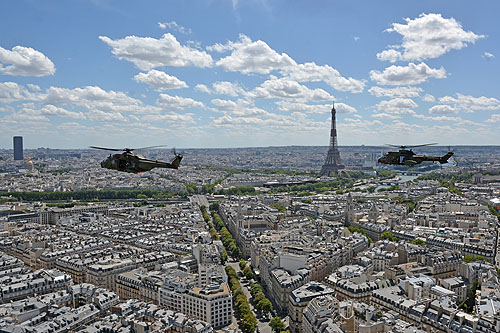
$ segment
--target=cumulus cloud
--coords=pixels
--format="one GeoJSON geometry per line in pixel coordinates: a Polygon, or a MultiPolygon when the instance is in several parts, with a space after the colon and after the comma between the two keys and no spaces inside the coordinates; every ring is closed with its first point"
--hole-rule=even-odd
{"type": "Polygon", "coordinates": [[[378,84],[383,85],[415,85],[424,82],[429,78],[446,78],[446,72],[444,68],[436,69],[431,68],[423,62],[419,64],[410,63],[406,66],[399,66],[393,65],[387,68],[382,72],[374,70],[370,71],[370,78],[378,84]]]}
{"type": "Polygon", "coordinates": [[[442,115],[447,114],[457,114],[458,112],[458,110],[456,108],[449,105],[435,105],[429,109],[429,113],[432,114],[442,115]]]}
{"type": "Polygon", "coordinates": [[[311,89],[295,81],[284,78],[277,78],[271,75],[271,78],[263,83],[248,95],[255,98],[263,98],[270,99],[274,98],[283,99],[290,99],[303,102],[308,101],[318,102],[325,101],[331,101],[335,98],[322,89],[311,89]]]}
{"type": "Polygon", "coordinates": [[[494,114],[490,117],[491,118],[485,121],[492,123],[500,122],[500,114],[494,114]]]}
{"type": "Polygon", "coordinates": [[[89,119],[93,121],[104,122],[127,122],[127,119],[121,113],[115,112],[106,112],[98,110],[91,110],[88,114],[88,119],[89,119]]]}
{"type": "MultiPolygon", "coordinates": [[[[279,110],[287,112],[297,112],[313,114],[326,114],[330,113],[332,108],[332,104],[313,105],[309,104],[292,102],[286,101],[279,101],[275,103],[277,104],[279,110]]],[[[344,103],[335,103],[335,108],[337,113],[344,114],[352,114],[357,113],[357,110],[353,107],[344,103]]]]}
{"type": "Polygon", "coordinates": [[[383,113],[396,114],[414,114],[416,113],[412,110],[418,106],[413,100],[406,98],[396,98],[390,100],[382,101],[378,104],[376,106],[379,112],[383,113]]]}
{"type": "Polygon", "coordinates": [[[218,94],[220,94],[232,96],[237,96],[245,93],[244,89],[239,86],[239,84],[226,81],[221,81],[223,82],[216,82],[212,84],[213,88],[213,91],[218,94]]]}
{"type": "Polygon", "coordinates": [[[9,50],[0,47],[0,73],[15,76],[35,76],[39,77],[43,76],[52,75],[55,73],[55,65],[49,58],[42,53],[29,47],[16,46],[9,50]]]}
{"type": "Polygon", "coordinates": [[[158,22],[158,26],[162,29],[164,30],[168,28],[174,31],[181,32],[179,33],[186,34],[191,34],[192,32],[193,31],[189,28],[186,28],[178,24],[174,21],[170,21],[172,22],[167,22],[161,23],[163,22],[158,22]]]}
{"type": "Polygon", "coordinates": [[[191,66],[202,67],[208,67],[212,65],[212,58],[208,53],[186,46],[181,45],[172,34],[168,33],[163,35],[160,39],[149,37],[128,36],[122,39],[113,40],[105,36],[98,37],[112,48],[112,52],[117,58],[127,60],[135,64],[139,69],[148,71],[156,67],[168,66],[179,67],[191,66]]]}
{"type": "Polygon", "coordinates": [[[198,84],[195,86],[195,90],[209,94],[211,93],[211,91],[206,85],[202,84],[198,84]]]}
{"type": "Polygon", "coordinates": [[[194,123],[195,121],[193,118],[192,114],[187,114],[169,113],[169,114],[147,115],[143,116],[141,119],[144,121],[152,122],[161,121],[175,122],[176,124],[183,123],[194,123]]]}
{"type": "Polygon", "coordinates": [[[56,116],[65,118],[82,119],[87,118],[80,112],[74,112],[61,108],[51,105],[46,105],[41,108],[37,108],[33,103],[22,104],[23,106],[15,112],[18,114],[22,114],[32,116],[56,116]]]}
{"type": "Polygon", "coordinates": [[[24,99],[24,93],[25,95],[24,89],[23,87],[14,82],[0,82],[0,102],[3,103],[7,104],[15,101],[19,101],[24,99]]]}
{"type": "Polygon", "coordinates": [[[255,73],[264,74],[268,74],[274,70],[279,70],[296,64],[294,60],[285,53],[280,54],[271,48],[264,42],[260,40],[256,41],[252,41],[250,38],[243,34],[240,34],[240,39],[236,42],[231,42],[223,46],[214,46],[210,49],[221,50],[232,50],[231,55],[223,58],[216,62],[216,65],[221,67],[227,71],[238,71],[244,74],[255,73]]]}
{"type": "Polygon", "coordinates": [[[353,77],[346,78],[341,75],[339,71],[327,65],[320,66],[311,61],[310,63],[298,64],[286,67],[281,70],[284,76],[299,82],[316,82],[323,81],[335,89],[341,91],[349,91],[355,93],[359,93],[363,91],[365,83],[362,81],[351,78],[353,77]]]}
{"type": "Polygon", "coordinates": [[[489,98],[484,96],[476,97],[459,94],[457,94],[457,97],[445,96],[440,98],[439,102],[443,104],[451,104],[460,109],[467,112],[471,112],[481,110],[500,110],[500,101],[495,98],[489,98]]]}
{"type": "Polygon", "coordinates": [[[402,44],[394,46],[377,54],[379,60],[394,62],[398,60],[409,61],[418,61],[431,58],[436,58],[454,49],[458,50],[465,47],[470,43],[474,43],[477,39],[485,37],[482,35],[478,35],[473,32],[463,30],[462,25],[453,18],[443,18],[441,14],[432,13],[428,14],[423,13],[416,19],[405,18],[406,24],[393,23],[392,28],[387,29],[388,32],[398,32],[402,37],[402,44]]]}
{"type": "Polygon", "coordinates": [[[330,113],[332,105],[330,104],[318,104],[314,105],[310,104],[294,102],[286,101],[277,101],[276,103],[278,110],[286,112],[302,112],[314,114],[323,114],[330,113]]]}
{"type": "Polygon", "coordinates": [[[160,95],[157,101],[157,104],[169,110],[181,110],[189,108],[205,108],[203,103],[190,98],[186,98],[178,96],[173,96],[166,94],[160,94],[160,95]]]}
{"type": "Polygon", "coordinates": [[[45,104],[49,104],[58,106],[63,105],[74,105],[81,106],[89,110],[96,110],[118,112],[150,112],[150,106],[144,106],[140,100],[133,98],[122,92],[117,92],[111,90],[107,91],[97,86],[87,86],[82,88],[77,88],[71,89],[55,87],[50,87],[42,94],[40,94],[36,100],[45,104]]]}
{"type": "Polygon", "coordinates": [[[496,57],[493,55],[495,54],[493,54],[489,52],[484,52],[482,56],[483,57],[489,59],[496,57]]]}
{"type": "Polygon", "coordinates": [[[43,115],[47,115],[63,117],[77,119],[85,119],[85,117],[82,112],[75,112],[69,111],[63,108],[57,107],[53,105],[47,105],[40,109],[40,114],[43,115]]]}
{"type": "Polygon", "coordinates": [[[368,90],[370,94],[379,97],[390,97],[394,98],[399,97],[418,97],[423,90],[417,87],[403,87],[389,88],[385,88],[374,86],[368,90]]]}
{"type": "Polygon", "coordinates": [[[435,102],[435,98],[434,96],[429,94],[425,94],[422,98],[423,101],[428,102],[435,102]]]}
{"type": "Polygon", "coordinates": [[[38,85],[32,84],[27,84],[27,87],[33,91],[40,91],[41,89],[38,85]]]}
{"type": "Polygon", "coordinates": [[[216,99],[212,99],[211,103],[216,106],[216,110],[222,112],[230,114],[233,117],[247,117],[268,116],[272,117],[274,115],[262,109],[256,107],[247,101],[242,100],[240,99],[236,102],[230,100],[216,99]]]}
{"type": "Polygon", "coordinates": [[[179,80],[177,77],[169,75],[164,72],[156,70],[151,70],[146,73],[140,73],[134,76],[134,81],[145,83],[157,90],[160,91],[172,89],[188,88],[186,82],[179,80]]]}
{"type": "Polygon", "coordinates": [[[401,117],[401,116],[393,114],[385,113],[377,113],[372,115],[373,118],[384,119],[389,119],[391,120],[396,119],[400,119],[401,117]]]}

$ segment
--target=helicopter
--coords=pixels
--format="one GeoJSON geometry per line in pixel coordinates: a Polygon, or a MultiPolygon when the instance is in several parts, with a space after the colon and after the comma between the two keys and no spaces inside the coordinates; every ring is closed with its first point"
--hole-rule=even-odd
{"type": "Polygon", "coordinates": [[[155,160],[151,160],[133,152],[134,150],[151,149],[149,148],[165,147],[162,145],[158,146],[153,146],[133,149],[131,148],[125,148],[121,149],[92,146],[90,148],[113,151],[124,151],[121,153],[111,155],[106,159],[100,163],[102,168],[104,168],[131,173],[140,173],[145,171],[149,171],[154,168],[167,168],[178,169],[178,168],[183,157],[182,153],[177,153],[174,147],[173,152],[175,156],[171,163],[155,160]]]}
{"type": "Polygon", "coordinates": [[[399,148],[399,151],[390,151],[380,158],[378,160],[379,163],[386,164],[400,165],[413,166],[421,163],[425,161],[439,162],[441,164],[448,163],[449,158],[455,154],[450,151],[442,156],[436,156],[416,154],[410,149],[406,148],[412,148],[433,145],[438,143],[428,143],[430,144],[425,144],[409,146],[404,145],[400,146],[387,144],[387,146],[399,148]]]}

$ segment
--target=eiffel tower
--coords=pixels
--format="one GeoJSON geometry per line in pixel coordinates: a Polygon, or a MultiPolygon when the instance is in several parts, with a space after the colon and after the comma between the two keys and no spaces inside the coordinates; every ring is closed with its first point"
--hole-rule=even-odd
{"type": "Polygon", "coordinates": [[[336,111],[333,103],[332,111],[331,109],[332,117],[330,137],[330,143],[329,148],[325,162],[321,169],[320,175],[322,176],[324,175],[329,176],[331,172],[336,173],[340,170],[342,170],[346,167],[342,164],[337,146],[336,118],[336,111]]]}

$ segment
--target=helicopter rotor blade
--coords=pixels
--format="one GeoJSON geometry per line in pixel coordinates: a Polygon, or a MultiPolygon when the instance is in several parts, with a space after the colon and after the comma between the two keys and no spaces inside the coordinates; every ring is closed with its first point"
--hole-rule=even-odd
{"type": "Polygon", "coordinates": [[[435,145],[438,143],[430,143],[426,144],[417,145],[405,146],[411,148],[417,147],[421,147],[426,146],[435,145]]]}
{"type": "Polygon", "coordinates": [[[108,148],[104,147],[93,146],[89,146],[89,148],[98,149],[104,150],[115,151],[121,151],[125,149],[108,148]]]}
{"type": "Polygon", "coordinates": [[[131,151],[136,150],[141,150],[154,148],[165,147],[168,145],[154,145],[156,146],[151,146],[138,148],[134,148],[130,149],[131,148],[126,148],[126,149],[131,151]]]}
{"type": "Polygon", "coordinates": [[[403,145],[397,146],[399,145],[386,144],[386,146],[397,148],[403,149],[410,148],[422,147],[425,146],[435,145],[438,143],[427,143],[429,144],[412,145],[403,145]]]}

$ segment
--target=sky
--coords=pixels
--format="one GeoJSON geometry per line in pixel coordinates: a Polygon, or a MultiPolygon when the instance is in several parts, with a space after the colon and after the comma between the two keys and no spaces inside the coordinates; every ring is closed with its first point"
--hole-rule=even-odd
{"type": "Polygon", "coordinates": [[[4,0],[0,2],[0,148],[12,148],[12,136],[23,135],[25,148],[85,148],[91,145],[122,148],[165,144],[181,148],[245,147],[301,145],[328,146],[332,103],[336,102],[338,145],[420,144],[434,142],[444,145],[500,145],[500,30],[498,26],[499,1],[446,1],[210,0],[141,0],[4,0]]]}

